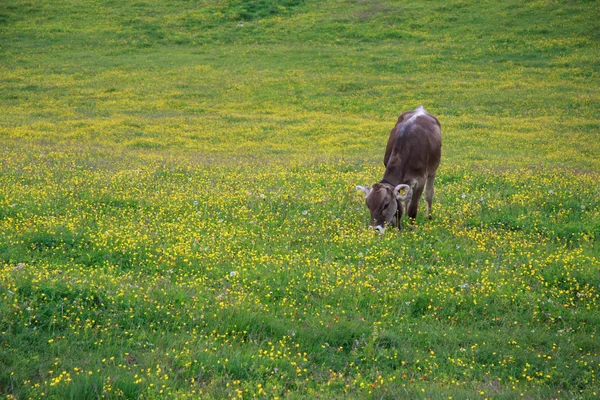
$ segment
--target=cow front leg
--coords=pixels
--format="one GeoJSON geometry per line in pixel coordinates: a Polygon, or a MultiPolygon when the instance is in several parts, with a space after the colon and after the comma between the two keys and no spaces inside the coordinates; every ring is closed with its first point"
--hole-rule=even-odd
{"type": "Polygon", "coordinates": [[[407,215],[412,223],[416,219],[418,212],[419,201],[424,189],[425,183],[423,179],[417,181],[415,186],[413,186],[412,191],[412,197],[408,205],[407,210],[407,215]]]}
{"type": "Polygon", "coordinates": [[[425,196],[427,204],[427,218],[430,219],[432,218],[432,203],[434,195],[434,185],[435,175],[431,175],[427,179],[425,190],[425,196]]]}

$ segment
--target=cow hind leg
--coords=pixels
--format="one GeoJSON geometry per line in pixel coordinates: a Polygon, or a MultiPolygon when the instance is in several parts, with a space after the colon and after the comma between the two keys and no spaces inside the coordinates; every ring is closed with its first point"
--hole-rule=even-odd
{"type": "Polygon", "coordinates": [[[427,218],[430,219],[432,218],[432,203],[434,195],[434,185],[435,175],[431,175],[427,179],[425,190],[425,196],[427,204],[427,218]]]}
{"type": "Polygon", "coordinates": [[[412,222],[416,219],[418,212],[419,201],[424,189],[425,182],[423,180],[419,180],[416,185],[413,189],[412,197],[408,205],[407,210],[407,215],[412,222]]]}

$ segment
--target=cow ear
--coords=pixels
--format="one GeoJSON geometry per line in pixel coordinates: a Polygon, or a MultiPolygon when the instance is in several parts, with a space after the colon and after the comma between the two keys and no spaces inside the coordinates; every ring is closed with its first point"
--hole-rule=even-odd
{"type": "Polygon", "coordinates": [[[397,200],[403,201],[410,197],[412,192],[412,191],[411,187],[405,184],[400,184],[395,187],[393,191],[394,195],[397,200]],[[404,194],[402,197],[399,193],[400,190],[404,190],[404,194]]]}
{"type": "Polygon", "coordinates": [[[370,188],[372,187],[364,186],[356,186],[356,189],[365,193],[365,197],[367,197],[370,193],[372,189],[370,188]]]}

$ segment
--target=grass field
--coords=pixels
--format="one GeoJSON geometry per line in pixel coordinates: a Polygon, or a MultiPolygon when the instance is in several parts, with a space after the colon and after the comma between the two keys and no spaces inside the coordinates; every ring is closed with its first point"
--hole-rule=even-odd
{"type": "Polygon", "coordinates": [[[600,394],[600,10],[597,1],[515,1],[207,0],[197,3],[182,1],[6,1],[0,3],[0,397],[12,398],[161,398],[376,399],[597,398],[600,394]],[[367,229],[368,211],[355,187],[381,180],[386,139],[399,114],[422,104],[441,121],[444,144],[432,220],[425,220],[423,203],[414,229],[388,230],[380,236],[367,229]]]}

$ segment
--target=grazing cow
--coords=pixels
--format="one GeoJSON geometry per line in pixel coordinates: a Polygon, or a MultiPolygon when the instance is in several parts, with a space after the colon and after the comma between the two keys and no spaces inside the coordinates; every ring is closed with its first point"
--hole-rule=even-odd
{"type": "Polygon", "coordinates": [[[404,209],[411,220],[416,219],[419,201],[424,189],[426,193],[427,213],[430,219],[433,198],[435,173],[440,163],[442,142],[441,137],[441,125],[437,119],[420,106],[415,110],[402,113],[399,118],[389,137],[385,153],[384,162],[386,169],[382,180],[371,187],[363,186],[357,186],[357,190],[364,191],[366,202],[371,214],[371,226],[383,233],[386,224],[400,227],[400,222],[404,209]]]}

